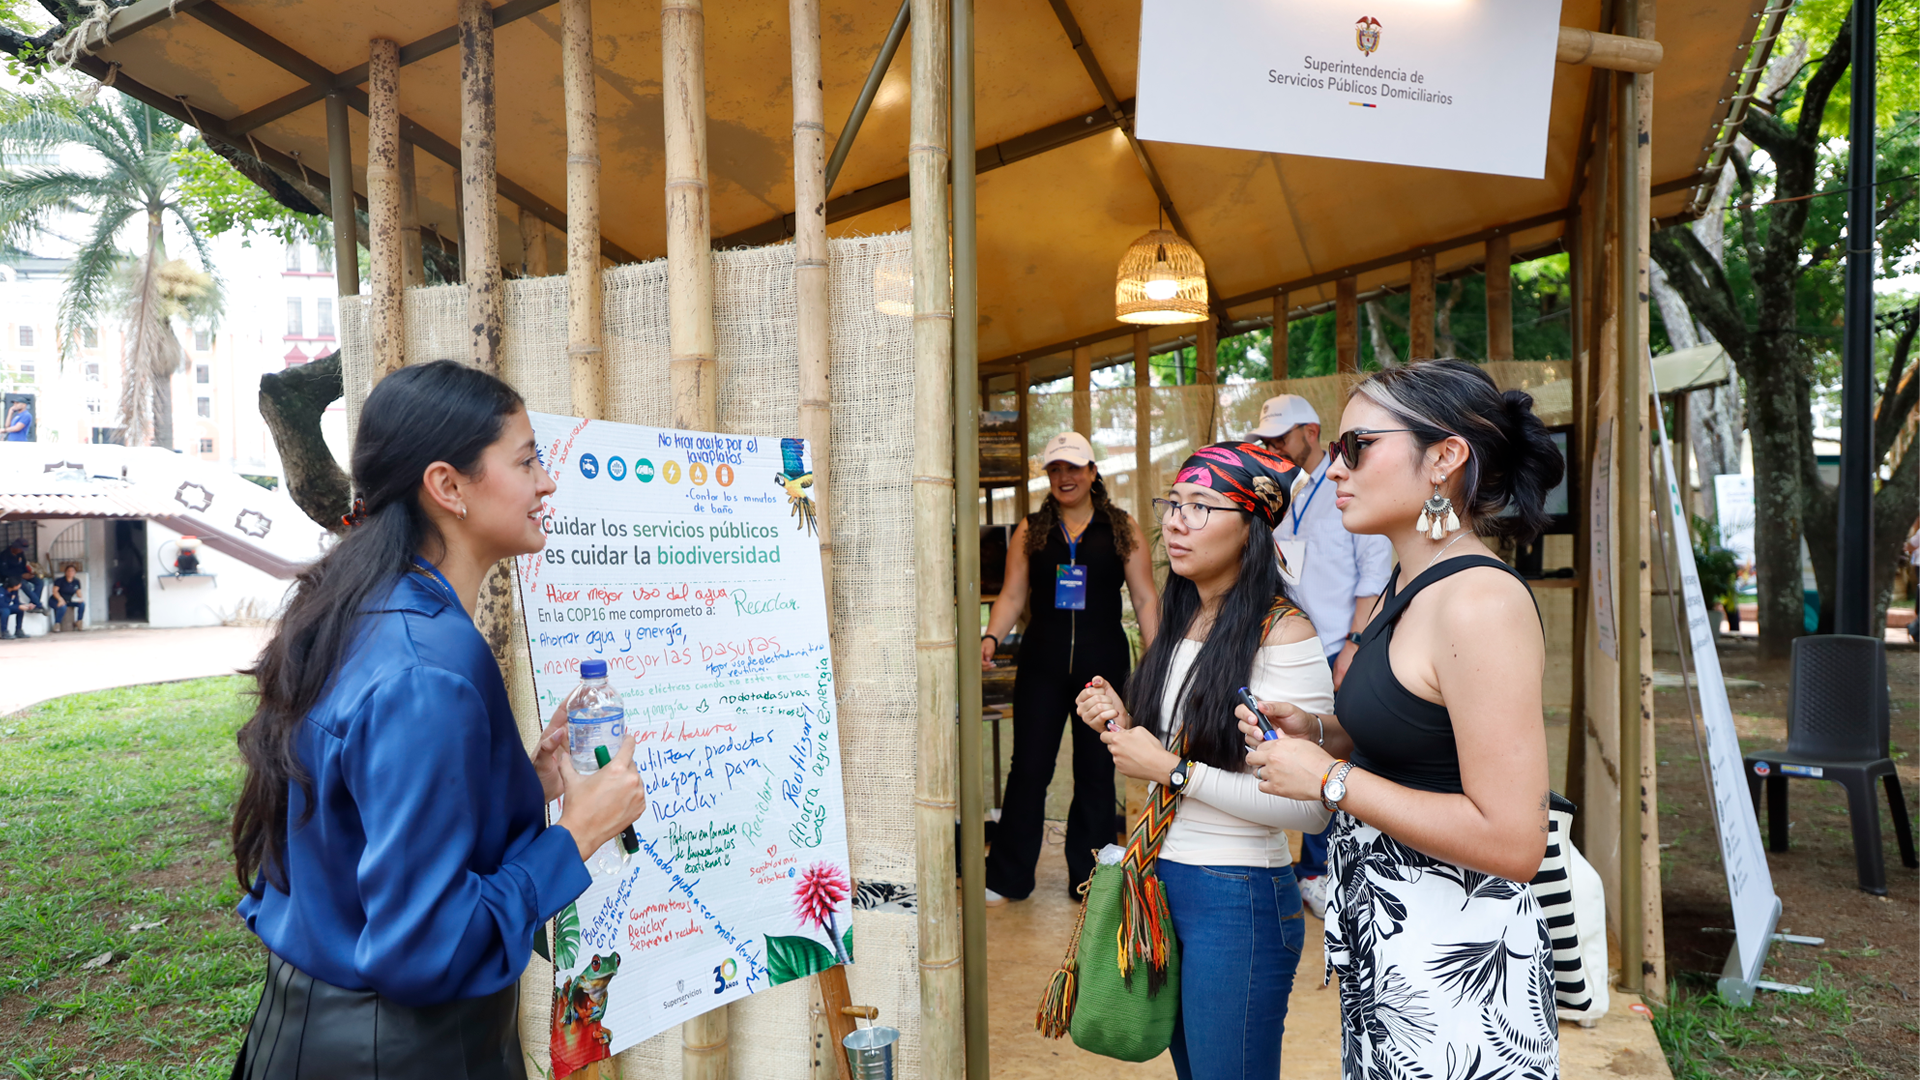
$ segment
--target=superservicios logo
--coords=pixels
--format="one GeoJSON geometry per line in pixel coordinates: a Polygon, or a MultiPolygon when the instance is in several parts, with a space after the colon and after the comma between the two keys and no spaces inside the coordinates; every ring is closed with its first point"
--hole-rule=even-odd
{"type": "Polygon", "coordinates": [[[586,453],[579,457],[579,468],[582,475],[589,480],[595,478],[599,472],[599,463],[594,454],[586,453]]]}
{"type": "Polygon", "coordinates": [[[713,969],[716,982],[714,993],[719,994],[738,986],[739,982],[737,978],[737,964],[734,958],[728,957],[713,969]]]}

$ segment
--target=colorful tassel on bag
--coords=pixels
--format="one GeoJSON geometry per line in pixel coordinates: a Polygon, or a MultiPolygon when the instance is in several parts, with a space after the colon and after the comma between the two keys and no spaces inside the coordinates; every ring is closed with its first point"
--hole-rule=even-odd
{"type": "Polygon", "coordinates": [[[1092,878],[1080,886],[1082,905],[1061,966],[1051,977],[1036,1016],[1036,1030],[1046,1038],[1058,1039],[1068,1035],[1077,997],[1077,952],[1086,916],[1086,898],[1092,878]]]}

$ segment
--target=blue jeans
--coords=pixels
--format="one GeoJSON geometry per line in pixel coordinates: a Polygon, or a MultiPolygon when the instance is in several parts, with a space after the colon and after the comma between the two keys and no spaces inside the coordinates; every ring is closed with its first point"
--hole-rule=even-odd
{"type": "Polygon", "coordinates": [[[1160,860],[1157,865],[1181,948],[1181,1005],[1170,1048],[1179,1080],[1277,1080],[1280,1073],[1282,1035],[1290,995],[1306,934],[1301,898],[1291,867],[1195,866],[1160,860]]]}

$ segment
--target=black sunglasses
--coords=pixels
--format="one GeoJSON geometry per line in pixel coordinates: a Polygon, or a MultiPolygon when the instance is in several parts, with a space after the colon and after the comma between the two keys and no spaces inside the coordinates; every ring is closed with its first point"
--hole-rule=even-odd
{"type": "Polygon", "coordinates": [[[1375,440],[1370,437],[1391,433],[1410,432],[1414,429],[1372,429],[1356,428],[1344,432],[1327,446],[1327,453],[1334,458],[1344,458],[1350,470],[1357,467],[1361,451],[1375,440]]]}

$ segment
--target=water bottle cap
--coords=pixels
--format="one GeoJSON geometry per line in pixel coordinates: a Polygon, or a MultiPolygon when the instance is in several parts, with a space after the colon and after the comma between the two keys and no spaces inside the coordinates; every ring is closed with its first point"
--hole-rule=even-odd
{"type": "Polygon", "coordinates": [[[606,662],[602,660],[583,660],[580,666],[580,673],[584,679],[594,679],[605,678],[607,674],[606,662]]]}

